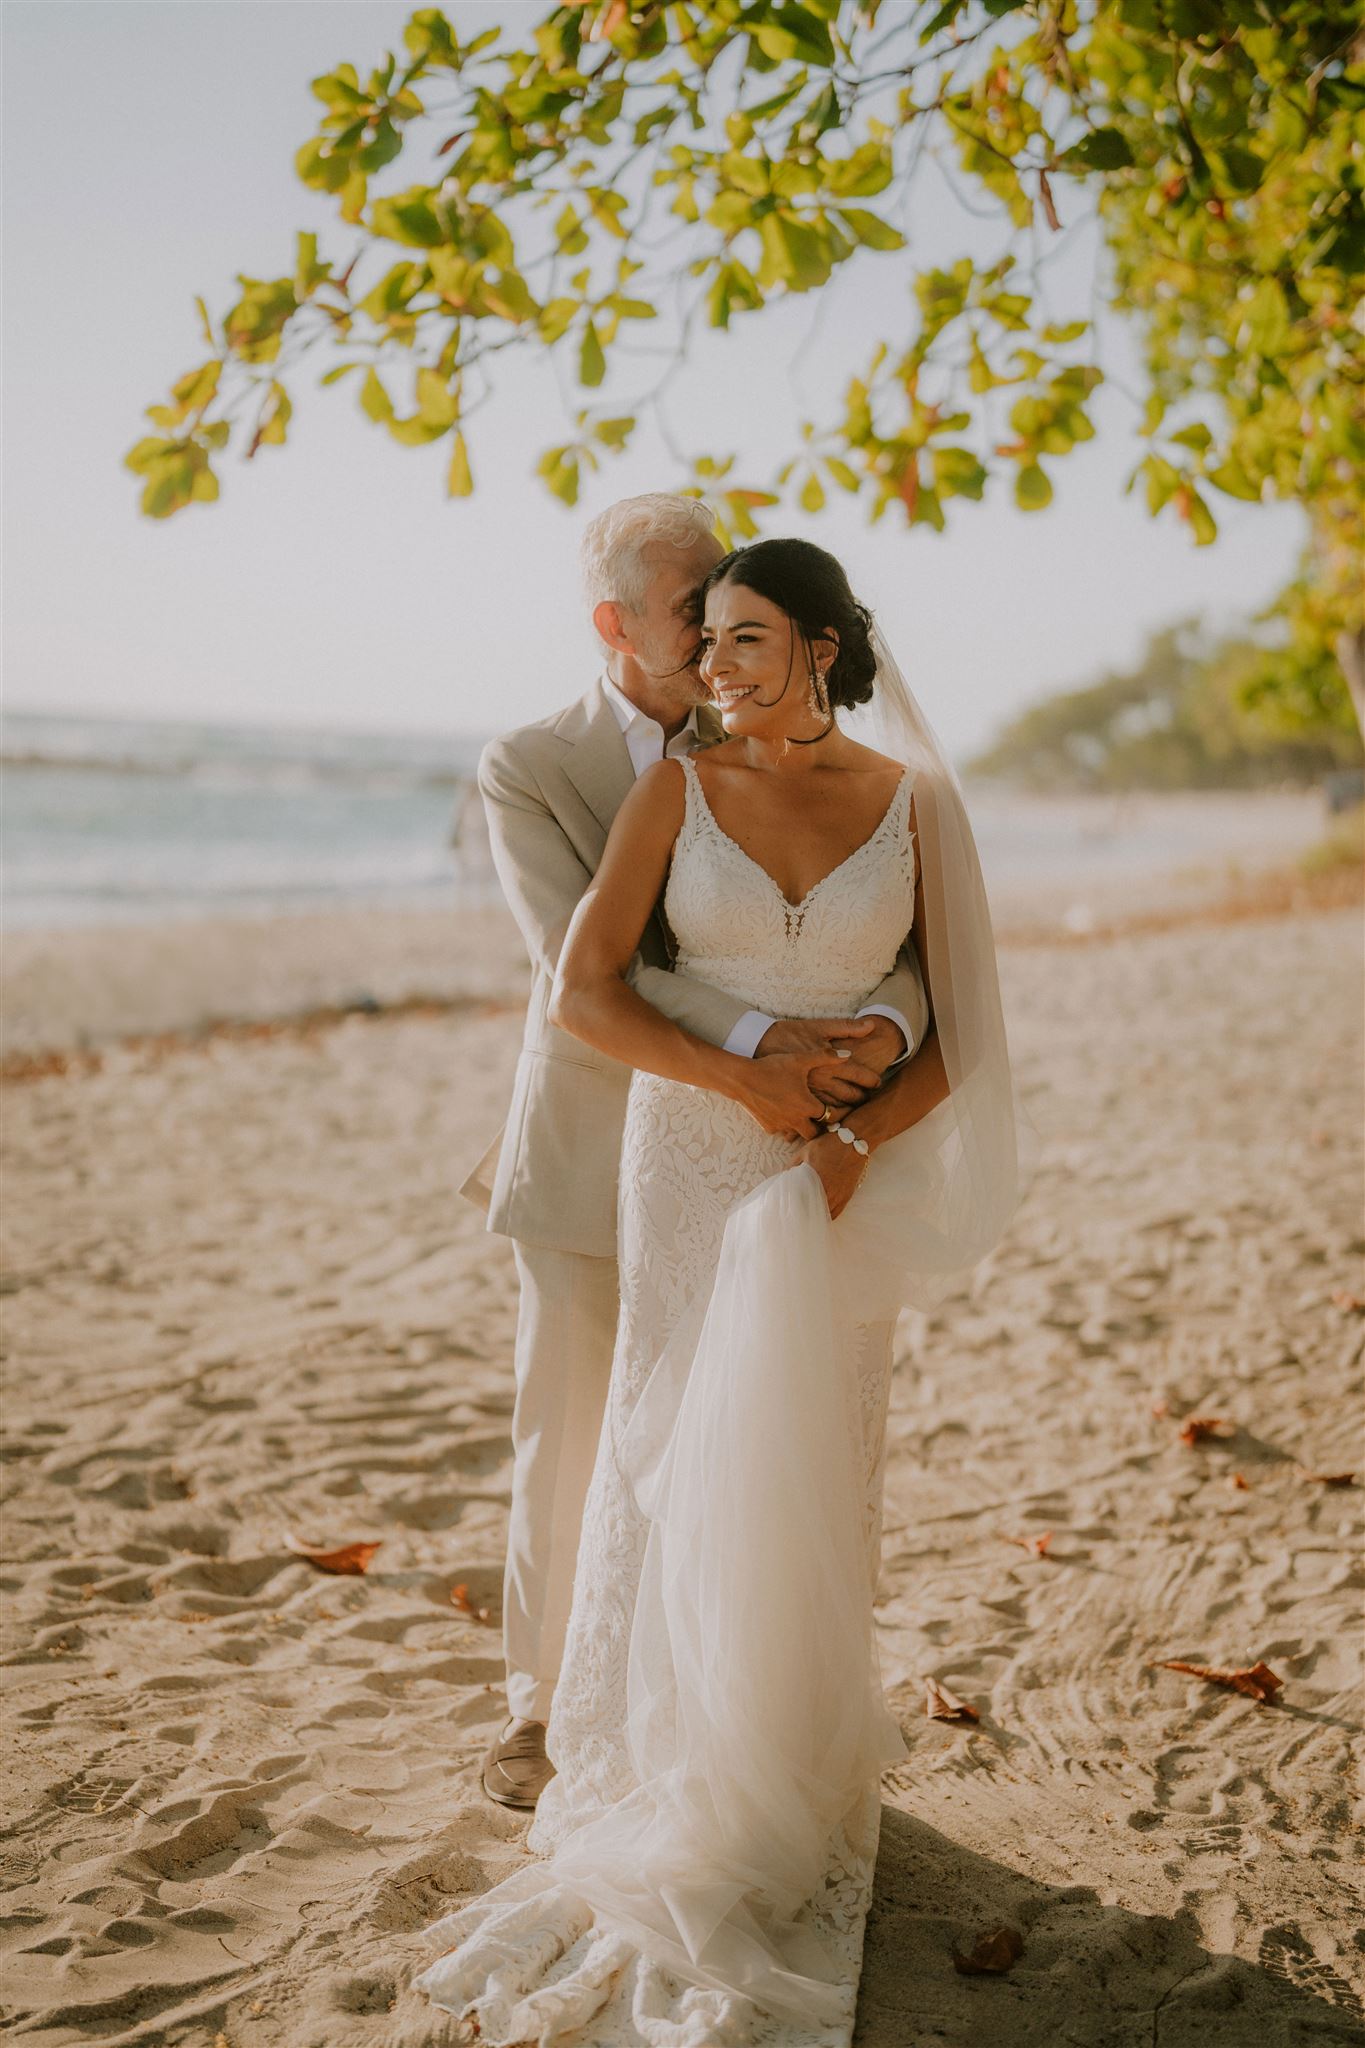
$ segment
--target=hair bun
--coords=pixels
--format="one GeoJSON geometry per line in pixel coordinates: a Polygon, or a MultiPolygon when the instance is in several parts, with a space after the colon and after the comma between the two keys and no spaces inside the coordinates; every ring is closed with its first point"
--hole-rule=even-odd
{"type": "Polygon", "coordinates": [[[829,621],[839,633],[839,651],[826,677],[831,704],[850,708],[870,701],[878,663],[871,639],[873,621],[870,611],[850,595],[847,615],[842,619],[829,621]]]}

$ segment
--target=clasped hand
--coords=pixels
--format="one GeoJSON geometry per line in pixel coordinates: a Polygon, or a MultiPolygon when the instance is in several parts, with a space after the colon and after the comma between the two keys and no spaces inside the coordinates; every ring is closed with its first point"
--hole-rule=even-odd
{"type": "Polygon", "coordinates": [[[822,1108],[848,1109],[866,1100],[881,1084],[886,1068],[905,1051],[903,1036],[892,1020],[878,1016],[858,1019],[798,1019],[777,1021],[765,1034],[750,1065],[745,1104],[764,1130],[802,1142],[819,1133],[822,1108]]]}

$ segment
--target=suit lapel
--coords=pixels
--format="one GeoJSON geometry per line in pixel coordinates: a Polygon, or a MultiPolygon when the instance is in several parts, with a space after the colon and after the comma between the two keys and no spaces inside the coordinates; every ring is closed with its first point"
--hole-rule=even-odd
{"type": "Polygon", "coordinates": [[[562,762],[562,769],[606,834],[635,779],[625,737],[599,681],[565,716],[556,729],[572,743],[562,762]]]}
{"type": "Polygon", "coordinates": [[[698,736],[696,752],[722,742],[726,736],[721,716],[711,703],[704,702],[698,706],[696,723],[698,736]]]}

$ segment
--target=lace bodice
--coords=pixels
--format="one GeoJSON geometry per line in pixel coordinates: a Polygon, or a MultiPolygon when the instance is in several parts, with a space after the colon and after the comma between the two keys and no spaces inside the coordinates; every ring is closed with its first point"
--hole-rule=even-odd
{"type": "Polygon", "coordinates": [[[687,801],[664,895],[664,915],[678,950],[674,967],[775,1016],[849,1015],[890,973],[913,920],[917,851],[908,824],[912,777],[907,769],[886,812],[872,834],[793,906],[770,875],[723,830],[711,811],[694,760],[683,756],[687,801]]]}

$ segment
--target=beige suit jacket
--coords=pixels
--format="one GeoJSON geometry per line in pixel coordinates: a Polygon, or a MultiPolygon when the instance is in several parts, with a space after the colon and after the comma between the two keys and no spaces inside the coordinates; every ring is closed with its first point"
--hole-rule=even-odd
{"type": "MultiPolygon", "coordinates": [[[[478,774],[496,872],[529,949],[534,980],[507,1123],[461,1186],[463,1195],[488,1210],[488,1229],[532,1245],[612,1258],[616,1254],[618,1165],[631,1070],[550,1024],[548,1013],[558,958],[572,915],[602,856],[609,828],[635,777],[625,738],[600,682],[567,709],[495,740],[482,752],[478,774]]],[[[647,927],[631,975],[632,986],[657,1009],[711,1044],[723,1044],[750,1004],[668,969],[667,941],[657,913],[647,927]]],[[[907,945],[888,979],[868,998],[899,1010],[919,1045],[928,1027],[928,1007],[914,949],[907,945]]],[[[721,738],[720,720],[705,706],[697,718],[702,745],[721,738]]]]}

